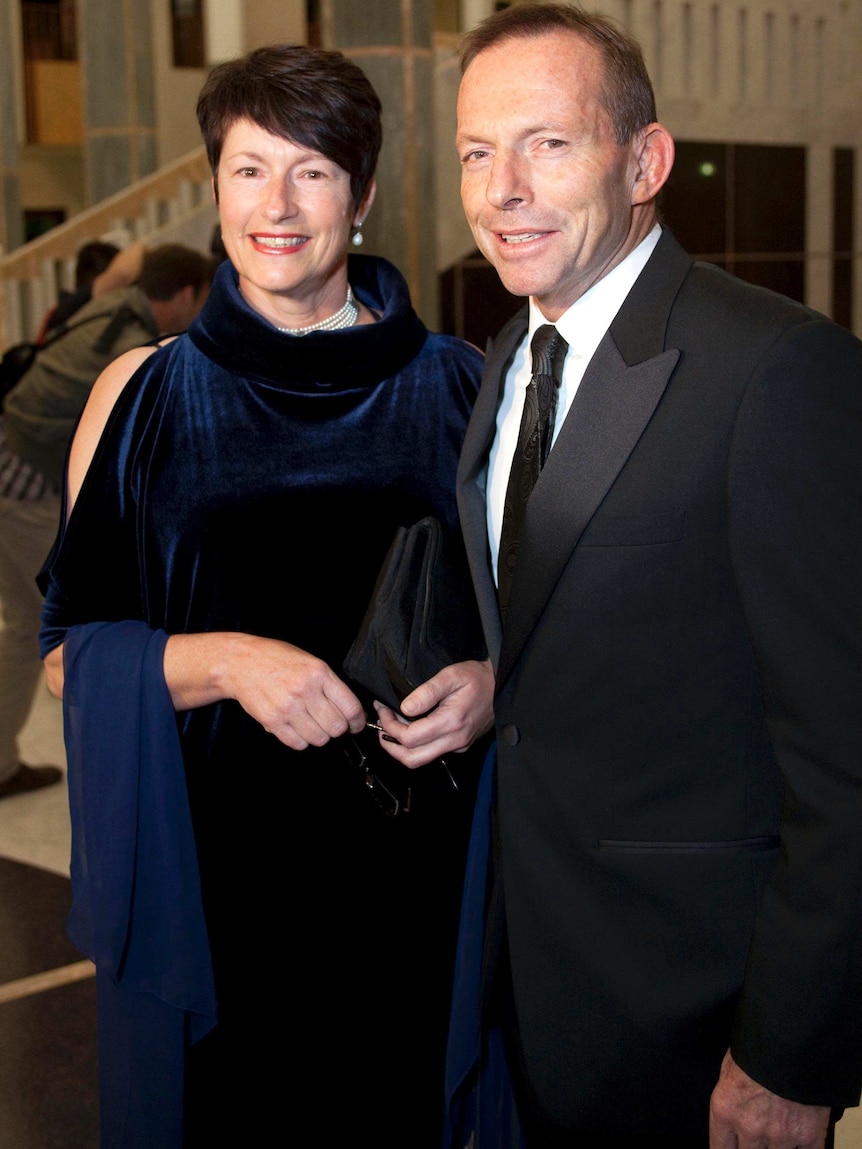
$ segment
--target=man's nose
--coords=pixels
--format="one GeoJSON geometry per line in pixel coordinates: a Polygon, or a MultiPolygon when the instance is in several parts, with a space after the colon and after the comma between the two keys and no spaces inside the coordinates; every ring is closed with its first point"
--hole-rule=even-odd
{"type": "Polygon", "coordinates": [[[530,198],[529,181],[525,163],[522,159],[510,153],[498,153],[494,157],[486,190],[486,198],[495,208],[510,209],[518,206],[530,198]]]}

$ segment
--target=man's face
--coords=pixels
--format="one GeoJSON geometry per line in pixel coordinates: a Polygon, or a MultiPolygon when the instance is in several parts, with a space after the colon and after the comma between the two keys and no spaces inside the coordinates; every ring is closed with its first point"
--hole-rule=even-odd
{"type": "Polygon", "coordinates": [[[462,201],[478,247],[495,267],[505,287],[515,295],[535,295],[546,318],[554,321],[583,293],[625,257],[648,231],[634,214],[638,166],[636,141],[623,146],[616,143],[612,123],[600,100],[603,63],[598,49],[571,32],[560,31],[533,38],[505,40],[479,54],[470,64],[462,80],[458,102],[457,146],[462,166],[462,201]]]}

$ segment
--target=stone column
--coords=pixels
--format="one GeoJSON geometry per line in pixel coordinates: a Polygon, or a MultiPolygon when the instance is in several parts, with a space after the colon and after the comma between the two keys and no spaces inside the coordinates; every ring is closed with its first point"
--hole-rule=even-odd
{"type": "Polygon", "coordinates": [[[87,0],[78,7],[80,19],[79,41],[84,93],[84,141],[88,200],[95,204],[155,170],[157,164],[153,50],[149,0],[87,0]]]}
{"type": "Polygon", "coordinates": [[[17,166],[18,152],[17,126],[19,121],[18,110],[18,91],[16,58],[20,58],[20,24],[17,18],[20,0],[0,0],[0,253],[6,253],[23,242],[23,219],[20,206],[17,166]]]}
{"type": "Polygon", "coordinates": [[[322,46],[339,49],[361,66],[376,89],[383,105],[384,142],[377,173],[378,195],[364,228],[365,250],[384,256],[400,268],[408,283],[415,308],[431,329],[438,325],[438,286],[436,262],[436,210],[434,188],[435,153],[432,42],[432,0],[384,0],[370,5],[367,0],[321,0],[322,46]]]}

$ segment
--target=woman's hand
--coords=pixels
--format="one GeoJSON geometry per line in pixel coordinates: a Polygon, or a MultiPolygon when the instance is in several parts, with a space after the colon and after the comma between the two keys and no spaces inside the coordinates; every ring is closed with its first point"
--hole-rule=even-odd
{"type": "Polygon", "coordinates": [[[427,716],[408,722],[383,704],[375,703],[379,721],[384,733],[380,735],[381,746],[394,758],[407,767],[416,768],[452,752],[461,753],[493,726],[493,706],[494,678],[490,662],[465,661],[448,666],[408,695],[401,704],[401,713],[408,718],[413,714],[427,716]]]}
{"type": "Polygon", "coordinates": [[[64,677],[63,646],[61,645],[48,652],[43,661],[47,686],[51,694],[58,699],[63,699],[64,677]]]}
{"type": "Polygon", "coordinates": [[[192,709],[226,698],[233,698],[269,732],[290,748],[302,751],[310,745],[319,746],[350,731],[355,734],[364,728],[365,715],[359,700],[322,660],[287,642],[236,633],[217,633],[170,636],[165,651],[164,674],[176,710],[192,709]]]}

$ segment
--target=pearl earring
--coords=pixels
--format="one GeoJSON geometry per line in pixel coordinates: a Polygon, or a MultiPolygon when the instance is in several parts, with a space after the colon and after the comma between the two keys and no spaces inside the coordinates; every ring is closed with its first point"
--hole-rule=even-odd
{"type": "Polygon", "coordinates": [[[363,236],[361,231],[362,227],[362,222],[355,223],[354,233],[352,237],[352,242],[354,246],[359,247],[363,244],[363,236]]]}

